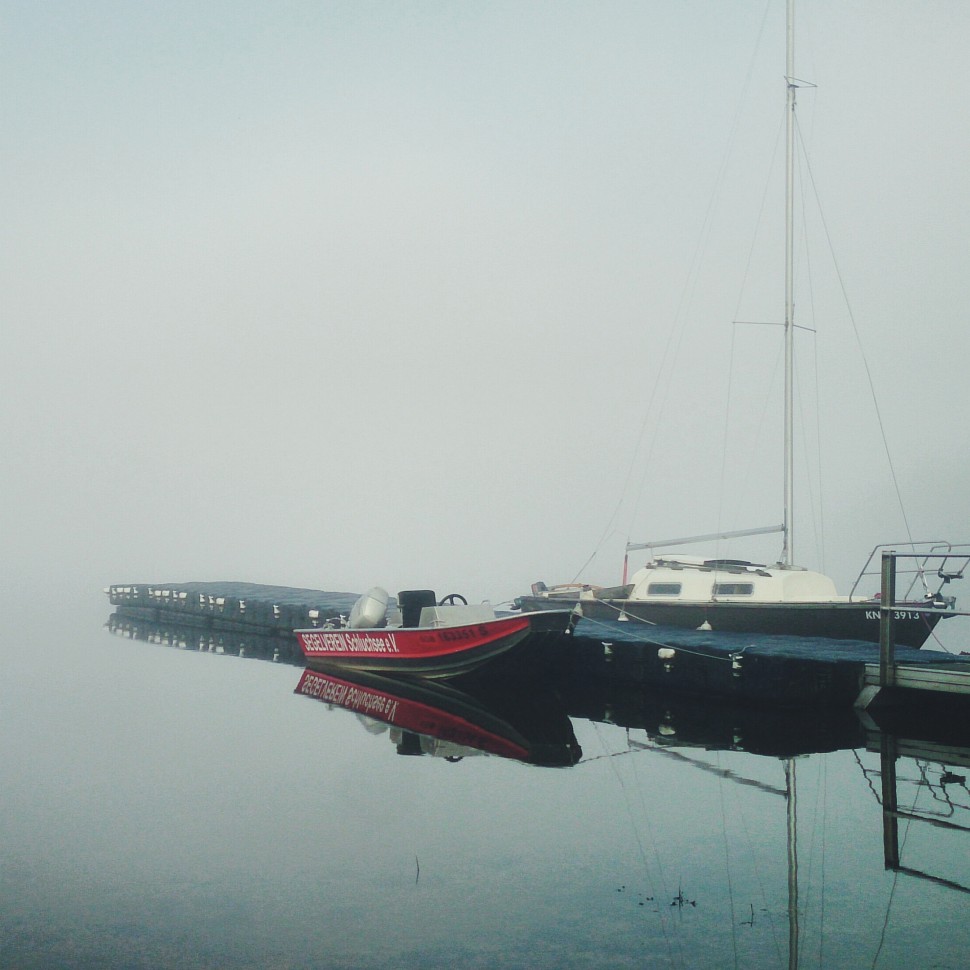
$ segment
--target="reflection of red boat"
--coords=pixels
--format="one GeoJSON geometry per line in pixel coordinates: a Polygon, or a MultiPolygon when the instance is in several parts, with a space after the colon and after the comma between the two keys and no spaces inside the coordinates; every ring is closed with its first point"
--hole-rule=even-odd
{"type": "Polygon", "coordinates": [[[297,638],[306,659],[363,670],[419,674],[428,677],[446,677],[464,673],[528,641],[570,633],[576,617],[569,611],[547,611],[511,616],[498,616],[488,604],[469,605],[455,594],[438,603],[432,591],[406,591],[399,594],[400,614],[399,623],[387,623],[388,595],[376,586],[356,604],[345,626],[295,630],[297,638]]]}
{"type": "Polygon", "coordinates": [[[306,668],[294,693],[308,696],[390,726],[400,754],[443,754],[453,760],[480,752],[529,763],[550,766],[573,766],[582,753],[560,699],[536,685],[524,692],[507,682],[491,687],[486,683],[463,684],[461,689],[433,680],[394,678],[357,670],[336,672],[306,668]]]}

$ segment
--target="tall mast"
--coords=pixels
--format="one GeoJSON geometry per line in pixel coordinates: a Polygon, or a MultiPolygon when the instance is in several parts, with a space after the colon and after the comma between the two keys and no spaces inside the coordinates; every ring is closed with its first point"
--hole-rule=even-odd
{"type": "Polygon", "coordinates": [[[794,348],[793,261],[794,210],[794,120],[796,87],[794,69],[794,0],[787,0],[787,45],[786,83],[787,93],[786,116],[786,189],[785,314],[784,330],[785,338],[784,467],[784,527],[782,561],[786,566],[793,563],[793,500],[794,486],[793,431],[794,400],[793,389],[794,378],[793,367],[794,348]]]}

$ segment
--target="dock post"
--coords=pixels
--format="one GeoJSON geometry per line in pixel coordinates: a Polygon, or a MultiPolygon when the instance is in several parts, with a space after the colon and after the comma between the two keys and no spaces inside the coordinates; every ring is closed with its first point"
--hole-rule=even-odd
{"type": "Polygon", "coordinates": [[[885,549],[882,554],[881,569],[880,630],[880,688],[893,686],[895,682],[893,621],[896,569],[895,551],[885,549]]]}

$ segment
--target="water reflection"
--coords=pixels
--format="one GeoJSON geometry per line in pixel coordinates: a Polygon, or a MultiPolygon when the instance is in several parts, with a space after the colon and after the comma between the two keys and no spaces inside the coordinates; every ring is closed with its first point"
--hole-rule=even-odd
{"type": "MultiPolygon", "coordinates": [[[[970,747],[941,740],[924,740],[878,731],[869,731],[867,750],[879,752],[880,768],[877,776],[867,772],[867,779],[875,792],[878,784],[878,797],[882,807],[884,856],[887,869],[970,894],[970,881],[958,881],[904,862],[902,852],[906,840],[900,838],[900,824],[916,823],[964,834],[970,833],[970,789],[967,784],[970,765],[970,747]],[[918,808],[923,794],[928,795],[928,805],[918,808]],[[902,775],[899,768],[901,761],[910,770],[902,775]]],[[[952,724],[963,734],[962,725],[952,724]]]]}
{"type": "MultiPolygon", "coordinates": [[[[808,755],[863,749],[879,753],[878,771],[858,762],[858,771],[882,812],[884,867],[904,878],[916,878],[942,890],[968,894],[970,889],[950,872],[936,847],[900,835],[900,826],[915,822],[965,835],[970,831],[970,800],[966,771],[954,767],[970,765],[970,746],[893,736],[861,722],[852,711],[826,711],[823,718],[804,711],[745,710],[696,698],[665,695],[549,673],[541,680],[517,679],[515,666],[506,666],[500,678],[478,677],[445,685],[342,671],[306,668],[300,677],[295,693],[322,701],[329,709],[354,712],[367,732],[390,740],[398,754],[440,757],[455,763],[474,755],[488,754],[536,765],[580,768],[601,759],[658,757],[770,799],[761,809],[765,831],[773,833],[760,849],[772,849],[785,874],[786,895],[782,913],[750,903],[732,909],[733,931],[763,932],[768,923],[777,939],[780,924],[787,928],[781,966],[818,965],[813,949],[816,939],[824,939],[824,911],[819,910],[813,825],[817,822],[817,778],[810,778],[805,792],[800,790],[799,771],[808,755]],[[626,745],[582,752],[571,722],[623,730],[626,745]],[[741,764],[721,761],[720,752],[758,757],[741,764]],[[799,817],[807,799],[810,823],[799,817]],[[808,873],[802,871],[808,840],[808,873]]],[[[682,911],[717,906],[701,885],[679,882],[658,894],[619,884],[614,891],[658,917],[673,936],[673,918],[683,919],[682,911]]],[[[843,901],[844,912],[830,915],[830,922],[841,926],[851,905],[843,901]]],[[[710,818],[710,835],[719,831],[725,820],[710,818]]],[[[695,965],[681,953],[669,965],[695,965]]],[[[895,966],[894,961],[877,958],[873,966],[895,966]]]]}
{"type": "MultiPolygon", "coordinates": [[[[162,628],[112,619],[107,626],[115,635],[168,648],[115,653],[160,655],[166,680],[151,679],[160,709],[140,735],[156,744],[173,730],[169,708],[178,709],[185,736],[148,762],[140,749],[126,778],[111,775],[147,817],[166,827],[156,800],[170,790],[170,823],[149,873],[171,870],[170,886],[151,889],[173,908],[186,892],[201,908],[216,890],[250,920],[233,920],[252,966],[265,965],[281,939],[308,964],[382,968],[469,965],[505,967],[868,966],[960,966],[970,940],[965,920],[970,821],[970,748],[965,717],[862,722],[849,707],[826,711],[757,709],[599,681],[573,670],[547,670],[541,678],[506,665],[492,675],[439,684],[307,667],[284,640],[162,628]],[[209,813],[228,823],[233,871],[213,887],[212,830],[193,835],[193,826],[209,813]],[[216,772],[223,790],[249,793],[228,816],[221,796],[206,796],[216,772]],[[247,744],[207,749],[244,715],[247,744]],[[199,782],[188,786],[173,764],[192,749],[199,782]],[[313,819],[313,839],[274,826],[294,818],[313,819]],[[144,764],[168,781],[149,799],[144,764]],[[192,849],[177,866],[166,855],[180,838],[192,849]],[[227,661],[171,656],[170,650],[223,654],[227,661]],[[261,657],[276,667],[233,662],[230,656],[261,657]],[[426,921],[430,911],[450,913],[449,920],[426,921]],[[265,940],[246,927],[272,926],[265,940]],[[190,714],[181,707],[201,693],[190,714]],[[264,914],[267,897],[280,904],[264,914]]],[[[75,794],[69,809],[96,830],[100,803],[89,810],[75,794]]],[[[190,916],[176,915],[171,933],[203,939],[190,916]]],[[[93,868],[112,845],[107,834],[87,862],[93,868]]],[[[71,765],[96,745],[71,749],[71,765]]],[[[145,680],[132,662],[128,684],[145,680]]]]}
{"type": "Polygon", "coordinates": [[[471,755],[485,753],[539,765],[566,766],[577,764],[582,753],[560,695],[538,684],[524,685],[479,678],[462,682],[461,688],[428,680],[395,678],[354,671],[306,668],[294,692],[325,702],[328,706],[355,712],[370,733],[378,734],[389,728],[390,738],[400,755],[431,755],[455,762],[471,755]]]}
{"type": "Polygon", "coordinates": [[[304,659],[295,637],[289,630],[269,633],[214,629],[209,627],[189,625],[168,620],[160,621],[150,618],[137,617],[114,611],[107,619],[105,626],[114,635],[140,641],[179,649],[204,652],[293,664],[302,664],[304,659]]]}

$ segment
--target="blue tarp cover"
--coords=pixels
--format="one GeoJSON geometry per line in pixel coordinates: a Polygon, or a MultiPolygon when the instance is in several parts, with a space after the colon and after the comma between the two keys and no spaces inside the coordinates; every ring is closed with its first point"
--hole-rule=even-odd
{"type": "MultiPolygon", "coordinates": [[[[863,641],[694,630],[645,624],[637,621],[594,620],[584,618],[576,626],[574,636],[592,639],[621,642],[648,643],[718,656],[742,653],[749,655],[780,657],[835,663],[845,662],[879,663],[879,644],[863,641]]],[[[952,654],[939,650],[898,646],[895,650],[896,662],[908,664],[939,664],[970,661],[970,657],[952,654]]]]}

